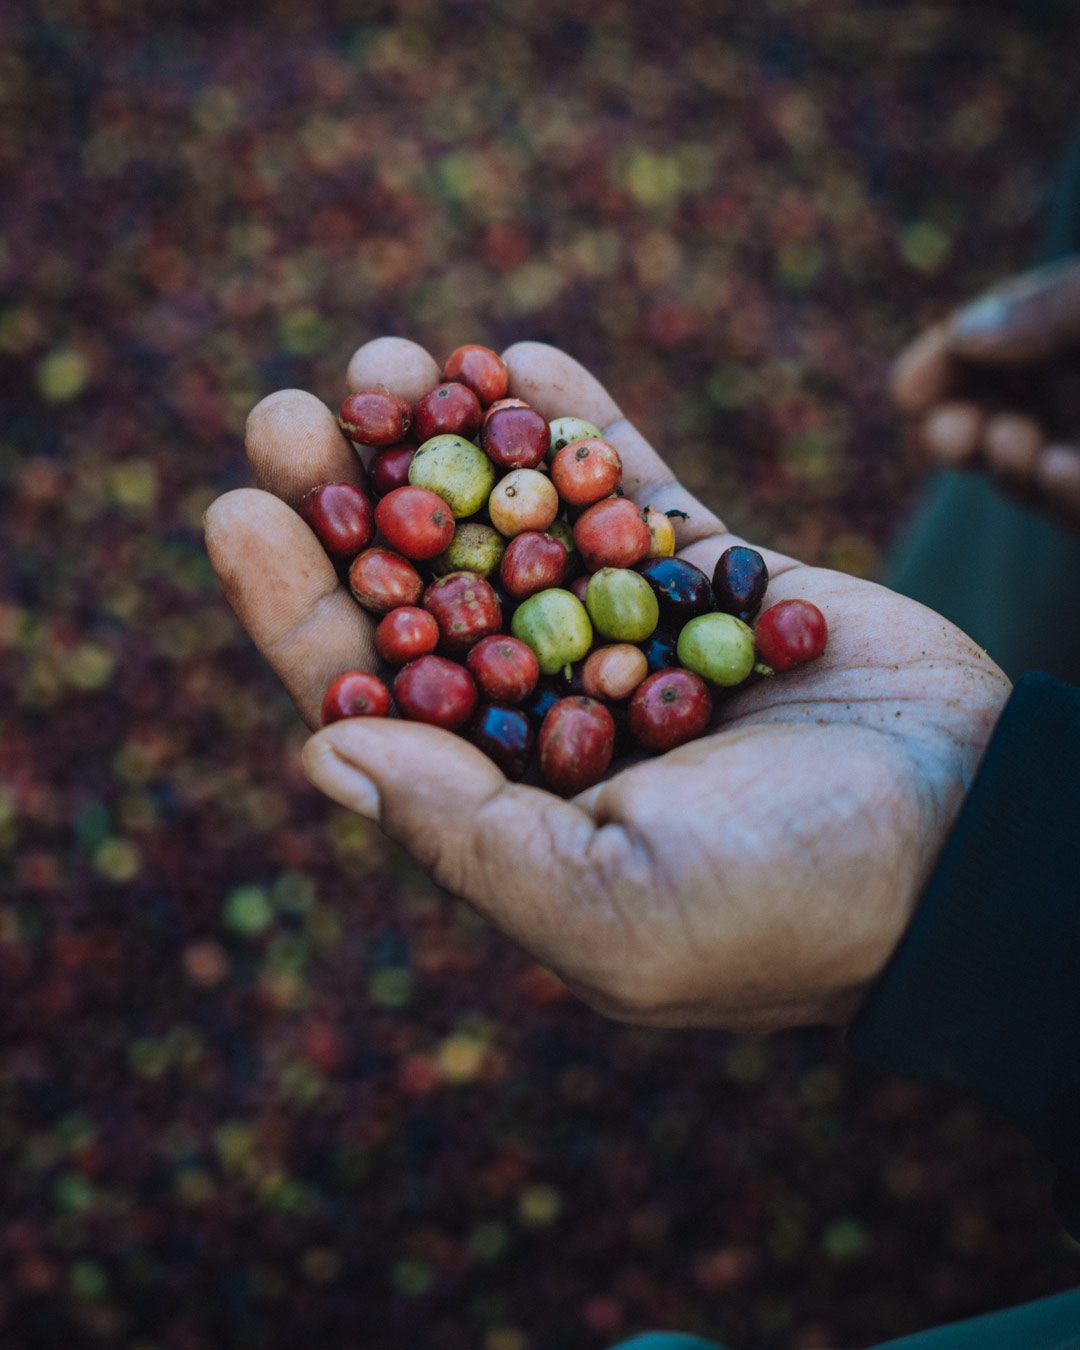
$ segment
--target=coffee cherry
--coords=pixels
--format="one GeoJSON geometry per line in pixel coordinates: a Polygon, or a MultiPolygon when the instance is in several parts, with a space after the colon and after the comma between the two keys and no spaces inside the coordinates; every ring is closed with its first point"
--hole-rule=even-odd
{"type": "Polygon", "coordinates": [[[709,580],[703,571],[685,560],[673,558],[650,558],[638,564],[636,570],[651,586],[659,602],[661,626],[671,629],[679,629],[693,617],[716,610],[716,601],[709,580]]]}
{"type": "Polygon", "coordinates": [[[542,590],[560,586],[566,570],[567,556],[564,546],[549,534],[536,531],[528,531],[514,537],[507,546],[500,567],[500,580],[509,594],[520,601],[542,590]]]}
{"type": "Polygon", "coordinates": [[[488,501],[488,511],[493,525],[506,537],[512,537],[526,531],[545,531],[555,520],[559,507],[558,493],[548,477],[535,469],[515,469],[494,486],[488,501]]]}
{"type": "Polygon", "coordinates": [[[533,468],[543,462],[549,443],[549,431],[547,422],[535,409],[523,404],[516,406],[500,403],[489,408],[483,419],[481,430],[481,445],[493,462],[503,468],[533,468]]]}
{"type": "Polygon", "coordinates": [[[387,613],[376,627],[374,635],[375,647],[380,657],[391,665],[400,666],[434,651],[440,641],[440,631],[434,616],[426,610],[411,606],[401,606],[387,613]]]}
{"type": "Polygon", "coordinates": [[[549,462],[553,460],[558,451],[571,442],[589,438],[601,438],[603,433],[601,428],[592,423],[580,418],[569,416],[555,419],[549,425],[550,437],[548,456],[549,462]]]}
{"type": "Polygon", "coordinates": [[[367,672],[349,671],[336,678],[327,689],[322,706],[321,721],[323,726],[351,717],[369,716],[386,717],[390,712],[390,693],[381,679],[367,672]]]}
{"type": "Polygon", "coordinates": [[[383,448],[372,459],[368,469],[370,482],[375,493],[382,496],[399,487],[407,485],[409,468],[416,449],[412,443],[403,442],[383,448]]]}
{"type": "Polygon", "coordinates": [[[538,682],[540,671],[537,656],[525,642],[502,633],[481,638],[469,651],[466,660],[467,667],[485,696],[496,702],[516,704],[528,697],[538,682]]]}
{"type": "Polygon", "coordinates": [[[657,598],[649,584],[638,572],[627,569],[604,567],[590,577],[586,594],[586,607],[595,630],[604,637],[619,642],[640,642],[647,639],[657,627],[660,612],[657,598]]]}
{"type": "Polygon", "coordinates": [[[733,546],[725,551],[718,560],[713,575],[713,588],[720,611],[732,614],[748,623],[753,620],[761,606],[769,581],[768,570],[762,555],[755,550],[744,546],[733,546]]]}
{"type": "Polygon", "coordinates": [[[500,606],[491,587],[485,579],[474,573],[456,571],[431,582],[424,592],[423,606],[436,618],[444,645],[449,651],[462,652],[484,637],[500,630],[502,619],[500,606]]]}
{"type": "Polygon", "coordinates": [[[410,559],[425,560],[436,556],[448,546],[454,535],[454,517],[447,503],[435,493],[425,488],[409,485],[395,489],[380,500],[375,510],[375,522],[389,545],[410,559]]]}
{"type": "Polygon", "coordinates": [[[533,721],[536,726],[540,725],[549,710],[565,696],[565,692],[562,688],[551,681],[542,681],[531,694],[520,705],[522,709],[533,721]]]}
{"type": "Polygon", "coordinates": [[[664,752],[699,736],[706,730],[711,720],[713,703],[709,689],[701,678],[688,670],[676,668],[660,671],[648,676],[636,689],[629,705],[629,730],[635,741],[645,748],[657,752],[664,752]]]}
{"type": "Polygon", "coordinates": [[[494,527],[477,522],[457,523],[454,535],[447,548],[432,561],[432,571],[437,575],[444,575],[453,571],[469,571],[489,579],[496,571],[505,551],[505,541],[494,527]]]}
{"type": "Polygon", "coordinates": [[[305,495],[299,503],[298,512],[314,533],[330,557],[341,562],[350,560],[370,544],[375,532],[375,523],[371,502],[365,493],[353,485],[344,483],[326,483],[314,488],[305,495]]]}
{"type": "Polygon", "coordinates": [[[439,435],[423,443],[415,453],[409,467],[409,483],[436,492],[450,507],[455,517],[459,519],[473,515],[485,505],[495,482],[495,468],[484,452],[470,441],[459,436],[439,435]]]}
{"type": "Polygon", "coordinates": [[[583,605],[586,603],[588,584],[592,577],[588,574],[582,574],[570,582],[565,588],[575,595],[583,605]]]}
{"type": "Polygon", "coordinates": [[[614,746],[615,726],[611,714],[604,705],[586,696],[573,696],[559,700],[545,716],[538,739],[540,771],[546,784],[561,795],[570,796],[591,786],[600,780],[610,765],[614,746]]]}
{"type": "Polygon", "coordinates": [[[652,541],[639,509],[627,498],[609,497],[589,507],[577,521],[574,527],[574,541],[588,571],[594,572],[604,566],[628,568],[645,557],[652,541]]]}
{"type": "Polygon", "coordinates": [[[457,348],[448,358],[443,368],[442,377],[443,381],[455,381],[463,383],[475,393],[481,405],[485,407],[506,395],[509,385],[509,372],[501,357],[491,349],[477,344],[467,344],[457,348]]]}
{"type": "Polygon", "coordinates": [[[423,582],[416,570],[409,561],[386,548],[371,547],[359,554],[352,564],[349,574],[349,585],[354,596],[366,610],[381,614],[403,605],[416,605],[423,592],[423,582]]]}
{"type": "Polygon", "coordinates": [[[642,518],[649,531],[651,540],[648,557],[673,557],[676,550],[676,541],[674,525],[667,515],[647,505],[642,511],[642,518]]]}
{"type": "Polygon", "coordinates": [[[678,666],[679,662],[677,651],[677,634],[658,629],[641,647],[647,661],[650,673],[660,670],[678,666]]]}
{"type": "Polygon", "coordinates": [[[588,438],[570,443],[558,451],[551,464],[551,478],[561,498],[572,506],[588,506],[609,496],[622,479],[622,462],[615,448],[600,438],[588,438]]]}
{"type": "Polygon", "coordinates": [[[828,639],[828,629],[824,615],[816,606],[805,600],[793,599],[780,602],[772,606],[761,615],[754,629],[754,636],[759,654],[764,662],[776,671],[785,671],[814,660],[823,655],[828,639]]]}
{"type": "Polygon", "coordinates": [[[491,758],[509,780],[518,782],[527,772],[536,736],[530,718],[518,708],[492,703],[480,707],[474,715],[465,733],[470,741],[491,758]]]}
{"type": "Polygon", "coordinates": [[[528,598],[515,610],[511,623],[512,634],[528,645],[537,655],[542,673],[550,675],[584,657],[592,645],[593,631],[586,609],[571,592],[556,588],[540,592],[528,598]]]}
{"type": "Polygon", "coordinates": [[[355,442],[375,446],[387,446],[401,441],[409,430],[412,414],[407,402],[389,389],[381,386],[352,393],[341,404],[338,416],[339,425],[348,437],[355,442]]]}
{"type": "Polygon", "coordinates": [[[648,674],[647,658],[640,648],[629,643],[618,643],[593,650],[585,660],[582,675],[582,690],[589,697],[618,701],[628,698],[648,674]]]}
{"type": "Polygon", "coordinates": [[[393,684],[394,701],[404,718],[434,725],[450,730],[457,728],[471,717],[478,703],[477,689],[469,672],[458,663],[437,655],[426,655],[407,665],[398,672],[393,684]]]}
{"type": "Polygon", "coordinates": [[[421,443],[439,434],[455,434],[471,440],[476,434],[482,418],[482,409],[475,393],[463,383],[441,383],[426,394],[416,405],[414,416],[414,434],[421,443]]]}
{"type": "Polygon", "coordinates": [[[719,613],[700,615],[685,625],[679,635],[677,648],[680,664],[713,684],[726,687],[738,685],[749,676],[755,663],[754,635],[750,628],[735,616],[719,613]]]}

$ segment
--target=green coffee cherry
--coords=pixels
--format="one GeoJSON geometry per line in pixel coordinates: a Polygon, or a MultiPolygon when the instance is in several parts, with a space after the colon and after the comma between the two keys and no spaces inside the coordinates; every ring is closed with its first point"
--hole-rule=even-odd
{"type": "Polygon", "coordinates": [[[677,647],[679,663],[714,685],[728,687],[740,684],[750,675],[755,662],[754,634],[748,625],[730,614],[709,613],[690,620],[680,631],[677,647]]]}
{"type": "Polygon", "coordinates": [[[572,593],[558,588],[549,588],[528,598],[515,609],[511,622],[511,634],[526,644],[536,653],[543,674],[553,674],[584,657],[589,650],[593,639],[592,626],[586,609],[572,593]]]}
{"type": "Polygon", "coordinates": [[[642,575],[627,569],[604,567],[590,578],[586,592],[586,608],[596,630],[604,637],[613,641],[634,643],[643,642],[654,632],[659,620],[659,604],[652,588],[642,575]]]}
{"type": "Polygon", "coordinates": [[[482,449],[460,436],[444,434],[433,437],[419,447],[409,465],[409,483],[435,491],[449,505],[456,519],[472,516],[485,505],[495,482],[494,466],[482,449]]]}

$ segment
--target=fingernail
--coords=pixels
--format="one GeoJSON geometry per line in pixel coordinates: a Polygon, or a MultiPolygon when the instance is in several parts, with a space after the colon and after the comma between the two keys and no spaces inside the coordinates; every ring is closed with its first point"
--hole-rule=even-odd
{"type": "Polygon", "coordinates": [[[350,763],[339,756],[331,746],[324,745],[319,747],[317,754],[305,758],[305,769],[311,782],[335,801],[367,819],[379,820],[381,804],[378,790],[372,780],[350,763]]]}
{"type": "Polygon", "coordinates": [[[991,334],[1004,326],[1008,317],[1010,305],[1008,300],[999,296],[990,295],[959,310],[952,321],[952,328],[954,335],[962,337],[977,337],[991,334]]]}

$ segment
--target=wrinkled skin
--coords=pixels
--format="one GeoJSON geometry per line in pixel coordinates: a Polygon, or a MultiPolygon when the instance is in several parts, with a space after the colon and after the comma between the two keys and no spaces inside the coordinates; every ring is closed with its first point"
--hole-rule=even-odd
{"type": "MultiPolygon", "coordinates": [[[[461,738],[430,726],[372,719],[340,722],[313,735],[303,754],[310,780],[336,801],[380,822],[446,889],[466,900],[603,1013],[642,1024],[767,1030],[800,1024],[848,1022],[899,940],[965,795],[1010,685],[985,653],[937,614],[876,585],[764,551],[772,577],[765,603],[804,596],[826,613],[832,638],[820,662],[718,699],[720,721],[713,735],[625,769],[571,800],[507,781],[491,761],[461,738]]],[[[206,521],[208,549],[232,607],[287,688],[308,726],[316,726],[323,689],[340,670],[374,664],[371,621],[342,587],[314,537],[292,508],[301,492],[323,480],[359,481],[360,467],[329,411],[309,394],[286,390],[263,401],[249,418],[248,452],[257,488],[229,492],[211,507],[206,521]]],[[[597,381],[567,355],[541,344],[521,342],[505,352],[512,392],[551,418],[572,413],[595,422],[624,459],[626,492],[641,504],[680,509],[678,552],[710,574],[721,552],[739,540],[682,487],[597,381]]],[[[383,383],[413,403],[440,379],[435,361],[413,343],[390,337],[365,344],[349,364],[349,387],[383,383]]]]}

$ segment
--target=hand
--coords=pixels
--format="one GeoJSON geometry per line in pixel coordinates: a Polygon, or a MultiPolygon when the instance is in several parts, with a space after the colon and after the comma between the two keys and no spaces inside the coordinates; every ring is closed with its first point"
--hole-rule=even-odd
{"type": "Polygon", "coordinates": [[[893,398],[903,410],[920,419],[921,440],[935,460],[948,467],[982,469],[994,476],[1002,490],[1023,503],[1037,507],[1060,524],[1080,529],[1080,257],[1073,257],[1014,278],[960,310],[916,340],[899,358],[893,376],[893,398]]]}
{"type": "MultiPolygon", "coordinates": [[[[718,1026],[747,1030],[849,1020],[900,938],[960,805],[1010,686],[984,652],[934,612],[873,584],[766,552],[771,578],[766,605],[787,597],[808,597],[825,612],[832,637],[820,662],[719,699],[717,733],[622,771],[571,801],[508,781],[484,755],[453,733],[401,720],[355,719],[334,724],[310,738],[303,757],[310,780],[336,801],[377,822],[447,889],[466,900],[600,1011],[624,1020],[667,1026],[718,1026]]],[[[306,489],[326,479],[359,479],[360,467],[329,411],[310,395],[288,390],[263,401],[249,419],[248,452],[258,489],[230,491],[211,507],[206,521],[209,552],[230,602],[311,726],[317,725],[323,690],[339,671],[373,662],[371,621],[342,587],[313,535],[291,508],[306,489]]],[[[566,354],[540,343],[518,343],[506,352],[512,391],[551,418],[572,412],[599,424],[623,457],[626,489],[637,501],[688,513],[680,525],[680,554],[708,571],[734,538],[714,515],[688,494],[596,380],[566,354]]],[[[421,349],[400,339],[379,339],[360,349],[350,366],[350,388],[380,381],[412,401],[437,380],[437,366],[421,349]]]]}

